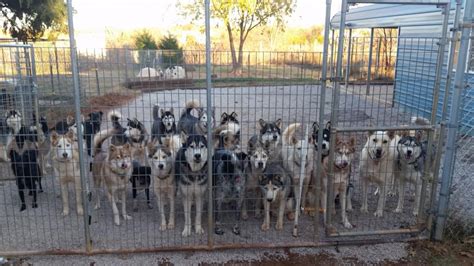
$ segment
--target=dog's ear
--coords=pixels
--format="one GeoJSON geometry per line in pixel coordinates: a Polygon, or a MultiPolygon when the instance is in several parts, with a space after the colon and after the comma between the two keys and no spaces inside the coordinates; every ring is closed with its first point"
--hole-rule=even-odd
{"type": "Polygon", "coordinates": [[[331,128],[331,121],[328,121],[325,126],[326,129],[330,130],[331,128]]]}
{"type": "Polygon", "coordinates": [[[392,130],[388,131],[387,130],[387,134],[390,139],[394,139],[396,132],[392,130]]]}
{"type": "Polygon", "coordinates": [[[123,149],[127,150],[125,151],[130,151],[131,145],[130,147],[130,143],[126,142],[128,143],[126,143],[123,145],[123,149]]]}
{"type": "Polygon", "coordinates": [[[56,131],[52,131],[51,135],[50,139],[51,137],[51,142],[54,146],[57,145],[57,144],[59,140],[59,136],[56,131]]]}
{"type": "Polygon", "coordinates": [[[314,139],[312,134],[309,134],[308,139],[308,143],[311,144],[315,144],[315,139],[314,139]]]}
{"type": "Polygon", "coordinates": [[[186,142],[188,137],[186,133],[183,131],[181,131],[180,136],[182,143],[185,143],[186,142]]]}
{"type": "Polygon", "coordinates": [[[157,149],[157,143],[156,139],[153,141],[148,143],[146,147],[149,159],[150,158],[152,158],[155,153],[157,149]]]}
{"type": "Polygon", "coordinates": [[[275,123],[276,126],[281,129],[282,127],[282,119],[280,118],[276,120],[275,123]]]}
{"type": "Polygon", "coordinates": [[[353,147],[355,147],[356,143],[356,138],[353,136],[351,136],[349,140],[349,145],[353,147]]]}
{"type": "Polygon", "coordinates": [[[160,109],[160,116],[163,117],[165,113],[164,109],[160,109]]]}
{"type": "Polygon", "coordinates": [[[166,138],[162,139],[162,143],[165,147],[169,149],[170,148],[172,143],[172,139],[169,137],[164,137],[166,138]]]}
{"type": "Polygon", "coordinates": [[[371,136],[376,132],[372,130],[368,130],[370,131],[367,131],[367,138],[371,138],[369,137],[371,136]]]}
{"type": "Polygon", "coordinates": [[[117,151],[117,147],[115,145],[111,144],[109,146],[109,155],[111,153],[115,153],[117,151]]]}
{"type": "Polygon", "coordinates": [[[314,132],[318,131],[320,127],[318,122],[313,122],[312,127],[314,132]]]}
{"type": "Polygon", "coordinates": [[[415,137],[418,142],[420,142],[422,138],[423,134],[423,131],[421,130],[416,130],[415,133],[415,137]]]}
{"type": "Polygon", "coordinates": [[[410,131],[408,130],[402,130],[398,132],[399,135],[403,137],[406,137],[410,135],[410,131]]]}
{"type": "Polygon", "coordinates": [[[72,115],[68,115],[66,118],[66,122],[68,126],[70,126],[74,124],[75,123],[74,118],[72,115]]]}
{"type": "Polygon", "coordinates": [[[235,112],[232,112],[230,116],[234,118],[237,118],[238,116],[239,115],[235,112]]]}
{"type": "Polygon", "coordinates": [[[170,113],[174,115],[174,110],[172,106],[169,110],[170,113]]]}
{"type": "Polygon", "coordinates": [[[263,119],[259,119],[258,124],[260,127],[260,129],[263,129],[267,124],[265,120],[263,119]]]}
{"type": "Polygon", "coordinates": [[[224,121],[228,116],[229,115],[225,112],[221,114],[221,121],[224,121]]]}
{"type": "Polygon", "coordinates": [[[69,129],[67,133],[65,135],[66,137],[73,141],[75,138],[75,134],[73,130],[71,129],[69,129]]]}

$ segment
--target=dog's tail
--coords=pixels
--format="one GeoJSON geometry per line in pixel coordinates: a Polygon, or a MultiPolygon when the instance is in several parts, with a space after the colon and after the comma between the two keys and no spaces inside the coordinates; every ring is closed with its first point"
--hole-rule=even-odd
{"type": "Polygon", "coordinates": [[[411,117],[411,123],[417,125],[426,126],[431,124],[429,120],[423,117],[419,117],[413,116],[415,117],[411,117]]]}
{"type": "Polygon", "coordinates": [[[159,110],[160,108],[158,104],[155,104],[153,107],[153,113],[152,111],[153,118],[155,121],[159,119],[160,117],[159,110]]]}
{"type": "Polygon", "coordinates": [[[282,135],[282,144],[285,145],[289,145],[291,144],[293,139],[294,139],[294,135],[296,131],[301,125],[300,123],[292,123],[294,124],[290,124],[284,131],[282,135]]]}
{"type": "Polygon", "coordinates": [[[185,108],[182,114],[186,113],[190,113],[192,109],[200,108],[200,102],[197,100],[193,99],[191,100],[186,102],[185,104],[185,108]]]}
{"type": "Polygon", "coordinates": [[[121,123],[120,125],[120,121],[122,118],[122,116],[120,112],[118,111],[112,111],[108,113],[108,118],[112,123],[114,129],[121,129],[122,127],[121,123]]]}
{"type": "Polygon", "coordinates": [[[101,131],[95,135],[93,140],[94,150],[94,154],[96,154],[100,152],[101,151],[103,142],[108,138],[120,132],[119,131],[116,127],[110,127],[112,128],[105,129],[101,131]]]}

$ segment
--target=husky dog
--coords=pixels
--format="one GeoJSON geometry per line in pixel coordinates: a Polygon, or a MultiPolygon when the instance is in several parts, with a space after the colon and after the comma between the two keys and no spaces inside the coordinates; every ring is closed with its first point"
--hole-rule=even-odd
{"type": "MultiPolygon", "coordinates": [[[[196,100],[192,100],[185,103],[185,108],[181,114],[178,124],[178,132],[183,132],[189,135],[196,134],[203,135],[207,134],[208,118],[206,110],[200,107],[200,102],[196,100]]],[[[211,127],[214,127],[214,116],[215,110],[212,110],[211,127]]]]}
{"type": "MultiPolygon", "coordinates": [[[[111,203],[114,216],[114,221],[115,225],[120,225],[119,211],[116,205],[117,201],[120,199],[122,206],[122,216],[124,220],[130,220],[131,218],[126,211],[126,191],[127,185],[132,173],[132,147],[128,142],[120,146],[110,144],[107,151],[102,151],[102,143],[108,138],[118,133],[116,126],[109,129],[103,130],[96,135],[94,139],[94,153],[95,155],[93,160],[92,173],[97,193],[104,182],[105,183],[106,193],[111,203]]],[[[100,208],[100,198],[97,194],[95,209],[100,208]]],[[[110,116],[112,120],[117,119],[113,113],[110,116]]]]}
{"type": "MultiPolygon", "coordinates": [[[[334,196],[336,199],[339,195],[341,207],[341,216],[344,227],[349,229],[353,227],[347,217],[346,211],[352,211],[351,193],[348,193],[349,187],[349,181],[351,170],[351,163],[353,159],[355,151],[355,138],[351,137],[349,140],[345,140],[339,137],[336,137],[336,149],[334,154],[333,171],[334,176],[332,182],[333,182],[334,196]]],[[[327,172],[329,171],[330,165],[329,157],[325,157],[323,161],[322,190],[321,199],[321,203],[325,215],[327,209],[327,185],[329,181],[328,179],[327,172]]],[[[326,214],[323,218],[326,219],[326,214]]]]}
{"type": "Polygon", "coordinates": [[[5,113],[5,117],[0,122],[1,139],[0,146],[1,150],[0,157],[1,155],[0,161],[10,161],[9,155],[9,151],[8,151],[10,144],[14,138],[14,136],[18,133],[22,126],[22,115],[16,110],[10,110],[5,113]]]}
{"type": "Polygon", "coordinates": [[[190,135],[188,136],[182,131],[182,139],[186,139],[182,147],[177,154],[175,165],[175,176],[177,185],[183,196],[183,200],[185,219],[184,229],[181,235],[186,237],[191,234],[191,206],[195,200],[196,211],[195,230],[197,234],[204,234],[201,222],[204,196],[207,188],[208,177],[207,174],[208,147],[207,139],[202,135],[190,135]]]}
{"type": "Polygon", "coordinates": [[[261,118],[258,122],[259,130],[259,134],[251,137],[249,141],[249,145],[253,145],[259,140],[262,142],[272,158],[278,156],[281,150],[280,146],[281,130],[282,124],[282,120],[278,119],[273,122],[267,122],[261,118]]]}
{"type": "Polygon", "coordinates": [[[161,142],[163,138],[177,133],[176,128],[175,117],[173,112],[173,108],[167,111],[160,109],[158,104],[155,104],[153,108],[153,117],[154,121],[152,127],[152,140],[157,139],[161,142]]]}
{"type": "Polygon", "coordinates": [[[362,185],[362,193],[363,197],[361,211],[367,213],[368,211],[367,199],[368,195],[368,187],[369,183],[375,183],[380,193],[377,206],[377,211],[373,214],[377,217],[382,217],[383,215],[387,187],[393,183],[393,171],[396,153],[395,154],[396,146],[395,133],[391,131],[377,131],[373,132],[369,132],[367,141],[361,153],[360,174],[360,178],[362,185]]]}
{"type": "Polygon", "coordinates": [[[176,190],[174,164],[176,154],[174,152],[170,147],[173,140],[172,138],[166,138],[161,145],[157,138],[147,144],[147,152],[148,162],[151,168],[151,175],[154,180],[154,190],[157,198],[157,202],[161,219],[160,231],[163,231],[167,229],[174,229],[175,225],[175,194],[176,190]],[[170,211],[168,225],[166,222],[165,210],[166,198],[170,199],[169,200],[170,211]]]}
{"type": "Polygon", "coordinates": [[[69,213],[68,183],[74,183],[76,202],[76,210],[78,215],[83,215],[82,193],[80,175],[79,149],[77,141],[74,140],[74,133],[71,129],[69,132],[63,135],[59,135],[54,130],[51,135],[51,145],[54,173],[59,179],[63,204],[63,210],[62,215],[66,217],[69,213]]]}
{"type": "MultiPolygon", "coordinates": [[[[239,235],[240,231],[239,223],[241,214],[242,206],[245,195],[245,184],[246,182],[243,169],[244,169],[245,154],[242,158],[239,158],[235,152],[225,149],[222,144],[222,146],[217,149],[214,154],[212,159],[213,161],[213,171],[214,197],[215,203],[214,207],[215,215],[215,225],[214,232],[219,235],[225,234],[223,230],[220,226],[222,209],[222,204],[230,200],[235,200],[237,204],[236,213],[236,221],[234,224],[232,231],[234,234],[239,235]]],[[[220,143],[223,143],[223,139],[220,143]]]]}
{"type": "Polygon", "coordinates": [[[10,111],[10,115],[7,119],[7,124],[14,134],[12,139],[8,146],[8,153],[10,160],[12,170],[15,176],[21,202],[20,212],[26,209],[24,194],[24,190],[28,187],[29,194],[33,196],[32,208],[37,208],[37,183],[39,183],[39,187],[41,191],[41,181],[42,173],[41,168],[38,162],[38,133],[31,130],[31,127],[22,125],[22,121],[21,114],[16,111],[10,111]]]}
{"type": "Polygon", "coordinates": [[[277,207],[278,211],[276,227],[277,230],[283,230],[283,219],[286,206],[291,204],[288,199],[290,195],[292,183],[290,175],[286,171],[279,163],[272,162],[268,164],[263,174],[259,178],[259,186],[263,195],[264,215],[265,215],[263,224],[261,226],[261,230],[266,231],[270,229],[270,212],[272,207],[277,207]]]}
{"type": "Polygon", "coordinates": [[[171,79],[182,79],[186,78],[186,72],[184,67],[180,66],[171,66],[167,68],[166,68],[164,72],[164,78],[168,80],[171,79]]]}
{"type": "Polygon", "coordinates": [[[282,135],[282,150],[281,154],[284,168],[289,172],[292,179],[294,193],[295,197],[301,196],[301,206],[304,210],[306,202],[306,195],[308,191],[309,184],[314,166],[314,150],[312,144],[313,140],[311,135],[308,140],[298,140],[295,135],[296,130],[302,126],[298,123],[294,123],[289,125],[284,131],[282,135]],[[305,163],[305,175],[303,178],[303,190],[300,195],[300,188],[299,184],[300,182],[301,164],[304,159],[305,163]]]}
{"type": "MultiPolygon", "coordinates": [[[[264,147],[264,144],[260,141],[253,143],[249,142],[248,147],[248,156],[244,170],[246,177],[246,195],[250,192],[254,192],[255,196],[255,217],[258,218],[261,216],[262,204],[262,196],[260,192],[259,185],[259,177],[263,175],[269,158],[267,151],[264,147]]],[[[248,219],[247,208],[247,201],[249,200],[244,200],[242,208],[242,217],[244,220],[248,219]]],[[[247,199],[247,195],[245,198],[247,199]]]]}
{"type": "MultiPolygon", "coordinates": [[[[323,129],[323,136],[321,146],[321,150],[322,159],[329,155],[330,139],[331,132],[330,131],[331,127],[331,123],[332,122],[328,121],[323,129]]],[[[319,124],[318,122],[314,122],[312,128],[313,128],[312,137],[314,141],[314,146],[315,150],[318,150],[318,136],[320,128],[319,124]]]]}
{"type": "Polygon", "coordinates": [[[241,136],[240,129],[240,123],[237,118],[238,117],[237,113],[233,112],[231,114],[227,114],[225,111],[221,116],[221,120],[220,125],[223,126],[233,134],[234,134],[236,139],[239,141],[241,136]]]}
{"type": "MultiPolygon", "coordinates": [[[[396,145],[395,180],[394,184],[398,184],[398,203],[395,212],[399,213],[403,212],[404,196],[404,192],[406,183],[410,183],[415,184],[415,204],[412,214],[417,217],[420,208],[422,184],[422,180],[424,173],[425,164],[427,160],[427,141],[422,141],[422,131],[402,131],[400,137],[396,137],[397,147],[396,145]]],[[[412,123],[419,125],[430,125],[429,121],[423,118],[417,117],[412,117],[412,123]]],[[[434,157],[429,160],[432,161],[434,157]]]]}

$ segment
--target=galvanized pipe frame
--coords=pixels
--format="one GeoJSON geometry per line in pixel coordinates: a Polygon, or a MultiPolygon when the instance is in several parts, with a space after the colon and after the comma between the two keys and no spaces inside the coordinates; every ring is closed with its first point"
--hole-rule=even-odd
{"type": "MultiPolygon", "coordinates": [[[[397,1],[371,0],[342,0],[340,16],[338,51],[336,65],[331,113],[331,134],[329,155],[329,162],[334,161],[335,136],[337,135],[338,123],[339,97],[340,91],[342,60],[342,55],[344,44],[344,33],[346,26],[346,16],[349,9],[348,4],[364,3],[383,4],[391,3],[408,4],[418,4],[435,5],[443,8],[444,13],[441,39],[438,51],[435,82],[433,92],[434,92],[432,108],[432,114],[430,122],[431,126],[422,126],[419,128],[428,130],[428,138],[427,157],[431,158],[433,139],[433,133],[436,122],[436,115],[443,63],[450,9],[450,0],[431,1],[427,0],[416,1],[404,0],[397,1]]],[[[326,226],[326,233],[328,237],[335,236],[332,232],[331,214],[334,207],[333,197],[333,186],[332,182],[328,182],[327,187],[326,226]]],[[[424,208],[427,179],[429,179],[429,173],[431,166],[430,159],[425,165],[422,186],[420,209],[424,208]]],[[[377,129],[377,127],[353,127],[351,128],[339,128],[339,132],[367,131],[371,129],[377,129]]],[[[425,226],[424,217],[424,212],[419,212],[417,219],[418,226],[425,226]]],[[[327,175],[329,180],[334,179],[334,166],[331,162],[327,175]]],[[[412,127],[378,127],[384,130],[396,129],[403,130],[413,128],[417,128],[417,126],[412,127]]],[[[371,29],[371,36],[369,60],[371,62],[373,38],[373,29],[371,29]]],[[[351,234],[358,235],[358,231],[351,234]]],[[[369,82],[366,83],[369,89],[369,82]]],[[[369,73],[370,71],[370,62],[369,63],[369,73]]]]}

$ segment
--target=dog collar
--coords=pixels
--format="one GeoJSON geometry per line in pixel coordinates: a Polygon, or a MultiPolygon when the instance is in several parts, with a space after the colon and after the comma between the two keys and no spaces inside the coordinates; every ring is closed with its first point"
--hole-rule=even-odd
{"type": "Polygon", "coordinates": [[[111,171],[121,177],[126,177],[128,173],[127,172],[126,170],[123,174],[121,171],[119,171],[115,170],[114,168],[110,168],[111,171]]]}

